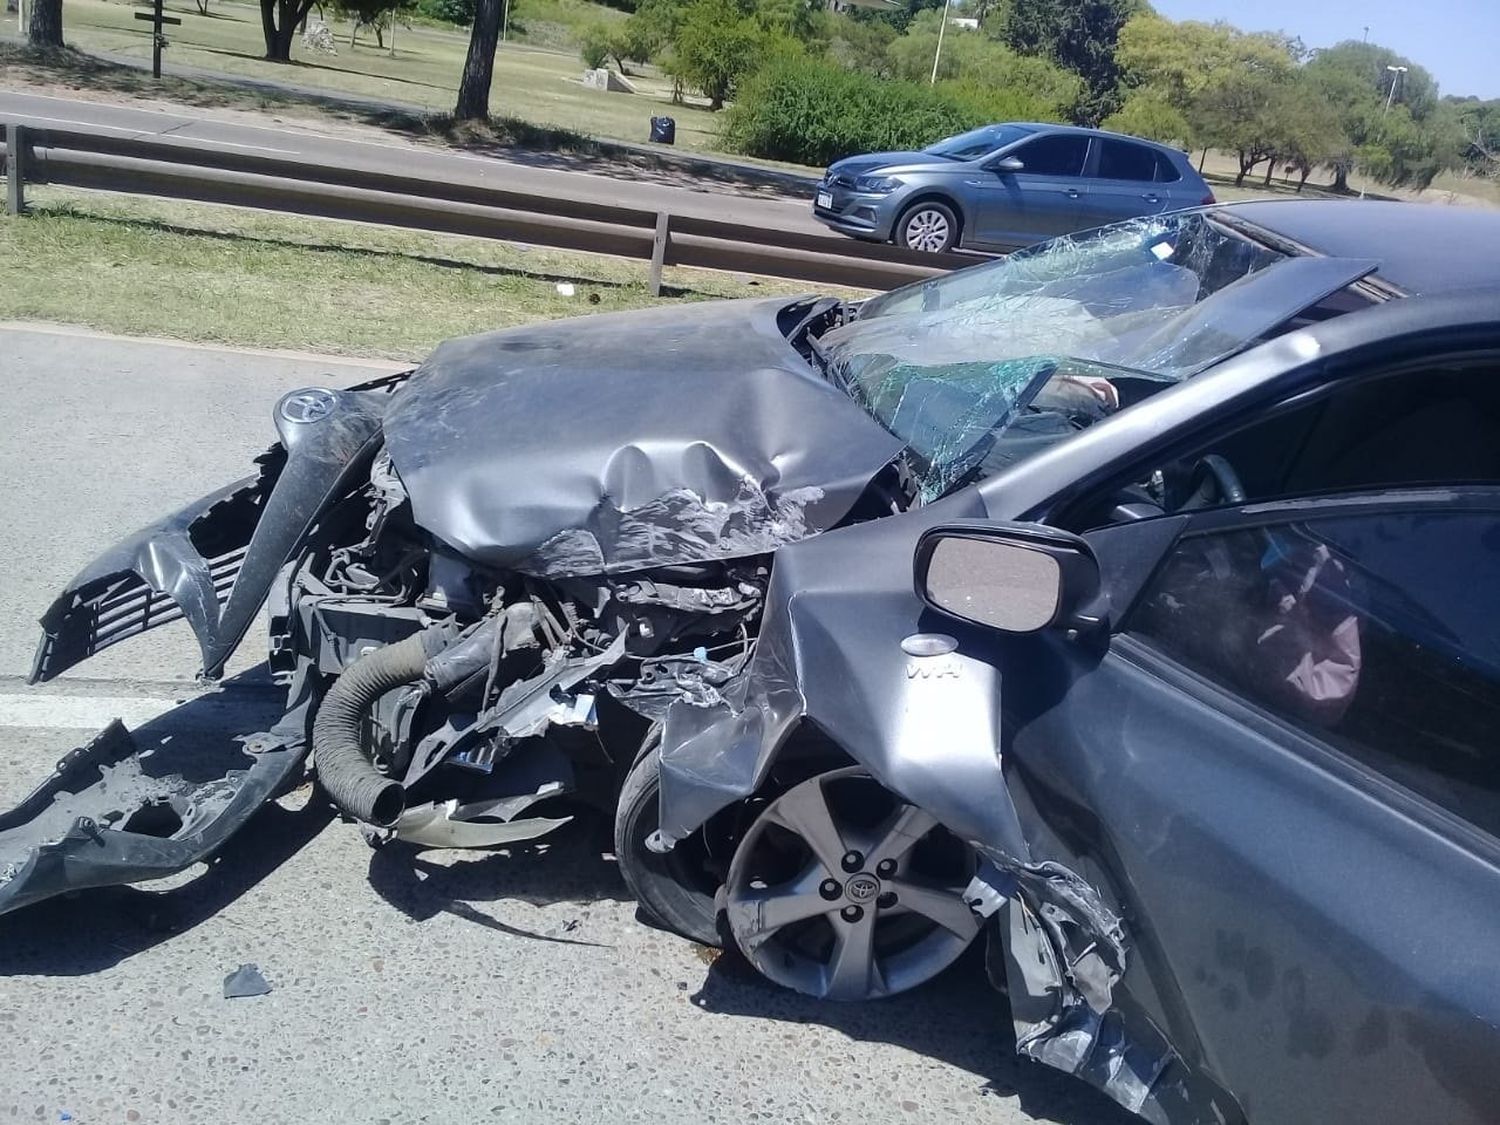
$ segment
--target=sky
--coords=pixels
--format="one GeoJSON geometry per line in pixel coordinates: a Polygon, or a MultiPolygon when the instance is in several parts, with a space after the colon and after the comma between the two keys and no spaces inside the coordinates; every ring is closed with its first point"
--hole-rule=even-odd
{"type": "Polygon", "coordinates": [[[1500,67],[1497,63],[1497,50],[1500,46],[1500,0],[1258,0],[1252,5],[1240,0],[1151,0],[1155,10],[1173,20],[1225,20],[1247,31],[1280,30],[1300,37],[1308,48],[1325,47],[1346,39],[1362,39],[1368,26],[1368,39],[1402,53],[1434,74],[1442,94],[1475,95],[1484,98],[1500,97],[1500,67]]]}

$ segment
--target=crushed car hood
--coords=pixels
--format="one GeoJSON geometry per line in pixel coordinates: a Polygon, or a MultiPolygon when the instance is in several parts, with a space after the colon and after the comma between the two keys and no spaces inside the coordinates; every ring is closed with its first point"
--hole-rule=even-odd
{"type": "Polygon", "coordinates": [[[416,522],[474,561],[546,577],[610,573],[760,554],[836,525],[903,445],[845,395],[822,379],[787,342],[777,321],[786,301],[750,300],[581,318],[450,340],[439,347],[395,397],[383,422],[387,449],[410,498],[416,522]]]}

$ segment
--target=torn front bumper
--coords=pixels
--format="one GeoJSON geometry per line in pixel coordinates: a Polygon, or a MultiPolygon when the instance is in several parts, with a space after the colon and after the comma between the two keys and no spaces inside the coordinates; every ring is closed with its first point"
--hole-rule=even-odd
{"type": "Polygon", "coordinates": [[[43,635],[29,680],[43,683],[108,646],[171,621],[185,617],[199,642],[204,676],[216,679],[261,607],[281,566],[290,558],[317,517],[360,467],[367,466],[379,440],[386,396],[378,390],[333,391],[317,388],[289,393],[278,402],[274,415],[280,443],[258,459],[259,473],[221,489],[114,545],[78,574],[42,617],[43,635]]]}
{"type": "Polygon", "coordinates": [[[145,751],[118,720],[83,747],[64,756],[50,776],[15,809],[0,815],[0,914],[67,891],[154,879],[176,873],[212,855],[262,804],[297,774],[306,751],[300,743],[278,744],[270,739],[259,752],[235,751],[243,767],[205,773],[153,750],[145,751]]]}
{"type": "MultiPolygon", "coordinates": [[[[43,635],[29,679],[45,683],[109,646],[172,621],[185,618],[199,642],[204,677],[217,679],[261,608],[281,568],[297,553],[317,519],[367,468],[379,443],[387,393],[401,381],[398,377],[348,391],[313,389],[286,394],[274,408],[280,442],[257,461],[259,472],[211,494],[112,546],[81,572],[42,616],[43,635]]],[[[208,747],[191,749],[172,737],[139,742],[118,722],[61,760],[53,774],[16,808],[0,816],[0,913],[70,890],[157,878],[177,872],[209,856],[299,769],[306,753],[305,720],[314,685],[307,673],[293,679],[290,708],[270,733],[235,739],[251,732],[220,732],[208,747]]]]}

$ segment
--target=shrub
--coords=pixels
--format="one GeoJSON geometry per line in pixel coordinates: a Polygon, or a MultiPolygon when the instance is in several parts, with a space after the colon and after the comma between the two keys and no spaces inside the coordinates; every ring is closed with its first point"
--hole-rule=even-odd
{"type": "Polygon", "coordinates": [[[612,41],[612,31],[600,22],[586,26],[582,31],[580,37],[580,55],[588,69],[597,69],[605,66],[611,53],[612,41]]]}
{"type": "Polygon", "coordinates": [[[472,25],[475,13],[475,0],[419,0],[417,7],[419,12],[426,16],[464,26],[472,25]]]}
{"type": "Polygon", "coordinates": [[[959,83],[927,84],[882,80],[809,57],[782,56],[774,59],[747,81],[727,114],[722,139],[730,149],[758,157],[822,166],[853,153],[920,148],[941,138],[993,121],[1058,119],[1055,109],[1026,92],[959,83]]]}

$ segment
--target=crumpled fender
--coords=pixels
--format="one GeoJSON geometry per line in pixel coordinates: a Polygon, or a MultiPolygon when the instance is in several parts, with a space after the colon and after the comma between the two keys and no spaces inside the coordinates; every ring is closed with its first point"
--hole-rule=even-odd
{"type": "Polygon", "coordinates": [[[259,473],[219,490],[110,547],[77,575],[41,617],[43,632],[30,677],[32,683],[47,681],[106,647],[167,622],[185,617],[199,642],[204,676],[217,679],[264,601],[277,572],[297,548],[315,518],[368,460],[378,443],[387,395],[376,389],[337,391],[316,388],[288,393],[275,406],[274,417],[280,443],[258,459],[259,473]]]}
{"type": "Polygon", "coordinates": [[[899,519],[862,525],[783,548],[778,555],[756,653],[747,671],[713,707],[678,700],[667,710],[661,754],[661,841],[669,845],[691,833],[718,810],[756,792],[784,742],[800,722],[809,720],[887,787],[926,809],[959,834],[988,842],[1023,860],[1028,853],[1001,772],[998,754],[1000,693],[997,672],[991,665],[956,652],[912,656],[901,643],[916,633],[951,631],[952,625],[925,609],[912,590],[910,566],[890,566],[890,559],[910,558],[923,529],[951,519],[985,515],[975,493],[969,489],[899,519]]]}
{"type": "Polygon", "coordinates": [[[968,627],[926,609],[913,588],[910,561],[921,533],[938,523],[987,515],[974,490],[967,490],[904,516],[842,530],[784,548],[778,554],[756,652],[744,675],[722,691],[722,701],[708,707],[678,699],[667,711],[660,754],[660,834],[654,846],[669,846],[693,832],[719,810],[756,792],[797,725],[809,721],[888,789],[919,806],[976,847],[983,862],[966,896],[972,908],[1002,928],[996,977],[1008,977],[1019,1052],[1089,1081],[1121,1104],[1152,1121],[1164,1122],[1185,1098],[1181,1061],[1156,1028],[1138,1011],[1122,1010],[1117,987],[1126,970],[1130,943],[1124,923],[1095,887],[1033,846],[1002,768],[1004,685],[995,662],[966,652],[984,653],[968,627]],[[906,639],[933,633],[949,638],[930,656],[906,639]]]}

